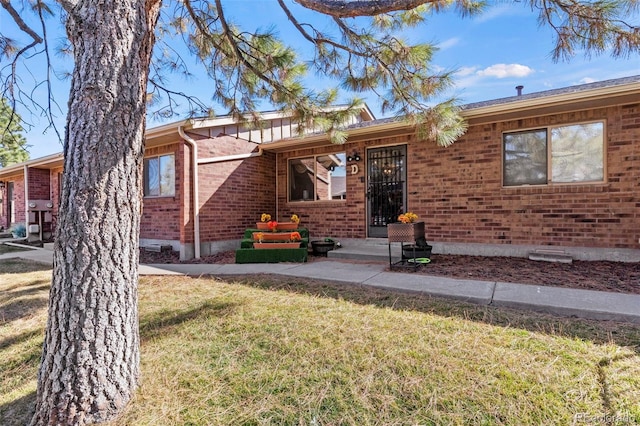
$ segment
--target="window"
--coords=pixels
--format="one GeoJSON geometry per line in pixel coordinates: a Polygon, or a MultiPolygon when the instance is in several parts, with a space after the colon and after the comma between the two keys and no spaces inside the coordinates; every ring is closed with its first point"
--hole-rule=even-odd
{"type": "Polygon", "coordinates": [[[175,156],[173,154],[147,158],[144,161],[144,196],[149,197],[171,196],[175,195],[175,156]]]}
{"type": "Polygon", "coordinates": [[[346,153],[342,153],[321,155],[310,157],[293,159],[289,160],[288,172],[289,186],[289,201],[304,201],[327,200],[346,199],[346,153]]]}
{"type": "Polygon", "coordinates": [[[587,182],[602,182],[604,178],[604,122],[595,122],[575,125],[561,126],[503,134],[503,185],[508,186],[587,182]]]}

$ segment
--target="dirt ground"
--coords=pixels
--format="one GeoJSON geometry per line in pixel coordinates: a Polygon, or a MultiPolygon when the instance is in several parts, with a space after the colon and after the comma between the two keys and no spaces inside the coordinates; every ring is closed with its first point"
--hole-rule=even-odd
{"type": "MultiPolygon", "coordinates": [[[[431,258],[431,263],[421,266],[414,272],[413,268],[402,270],[407,272],[455,278],[519,283],[636,294],[640,294],[640,263],[630,263],[603,261],[574,261],[570,264],[528,260],[522,258],[449,255],[440,255],[434,254],[431,258]]],[[[177,252],[152,253],[141,250],[141,263],[180,263],[177,252]]],[[[182,263],[235,263],[235,254],[233,250],[182,263]]],[[[326,257],[317,257],[310,255],[308,262],[327,261],[326,257]]]]}

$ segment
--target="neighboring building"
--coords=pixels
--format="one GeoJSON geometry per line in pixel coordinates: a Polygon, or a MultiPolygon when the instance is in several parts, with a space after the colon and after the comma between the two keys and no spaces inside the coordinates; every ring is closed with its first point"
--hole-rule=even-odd
{"type": "MultiPolygon", "coordinates": [[[[253,129],[237,124],[229,117],[189,120],[151,128],[145,133],[146,143],[144,166],[144,196],[140,235],[141,246],[155,244],[170,245],[185,259],[234,247],[246,228],[253,226],[263,212],[270,212],[276,218],[275,154],[262,150],[268,143],[297,135],[297,124],[280,112],[261,113],[262,129],[253,129]],[[193,245],[196,239],[200,241],[199,254],[193,245]]],[[[62,183],[63,159],[62,153],[49,156],[0,169],[0,226],[8,228],[17,223],[37,224],[44,238],[48,237],[55,226],[62,183]]],[[[359,115],[346,125],[374,119],[371,113],[364,105],[359,115]]],[[[318,191],[327,194],[331,191],[331,173],[326,172],[318,191]]],[[[333,168],[341,161],[333,156],[325,156],[320,167],[333,168]]],[[[309,192],[301,189],[301,197],[310,197],[309,192]]]]}
{"type": "MultiPolygon", "coordinates": [[[[145,195],[140,244],[171,243],[184,259],[194,256],[194,240],[199,238],[202,255],[235,245],[243,232],[265,212],[283,221],[296,212],[314,237],[359,238],[386,238],[386,223],[395,222],[399,213],[412,210],[425,222],[429,242],[500,244],[507,252],[517,245],[602,248],[604,252],[640,249],[640,76],[636,76],[466,105],[462,111],[469,124],[467,133],[447,149],[417,139],[415,129],[402,120],[373,120],[366,107],[357,123],[350,126],[346,145],[332,145],[324,133],[292,138],[284,118],[273,115],[269,131],[244,131],[225,118],[166,125],[148,130],[145,166],[145,195]],[[194,209],[191,141],[197,146],[198,210],[194,209]]],[[[61,157],[52,156],[0,170],[0,181],[5,182],[2,224],[24,221],[25,199],[44,196],[57,201],[61,157]],[[28,174],[29,188],[24,187],[24,173],[28,174]]]]}

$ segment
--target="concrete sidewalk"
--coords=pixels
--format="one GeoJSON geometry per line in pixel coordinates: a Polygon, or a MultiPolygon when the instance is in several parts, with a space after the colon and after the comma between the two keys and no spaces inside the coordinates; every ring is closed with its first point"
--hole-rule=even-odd
{"type": "MultiPolygon", "coordinates": [[[[412,273],[392,272],[385,271],[387,263],[348,263],[329,259],[325,261],[305,263],[245,264],[170,264],[140,265],[139,275],[187,275],[191,276],[212,275],[219,276],[253,274],[274,274],[304,277],[355,284],[379,288],[413,292],[465,301],[478,304],[526,309],[560,315],[602,320],[612,320],[636,323],[640,324],[640,295],[572,289],[556,287],[485,281],[453,279],[412,273]]],[[[12,258],[20,258],[52,264],[52,251],[44,249],[37,249],[0,255],[0,260],[12,258]]]]}

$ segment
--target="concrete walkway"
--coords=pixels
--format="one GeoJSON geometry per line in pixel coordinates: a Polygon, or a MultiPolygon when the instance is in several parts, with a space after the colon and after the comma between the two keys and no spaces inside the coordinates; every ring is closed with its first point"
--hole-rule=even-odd
{"type": "MultiPolygon", "coordinates": [[[[389,264],[384,263],[348,263],[338,260],[329,260],[306,263],[248,264],[182,264],[140,265],[139,275],[187,275],[191,276],[210,275],[219,276],[253,274],[274,274],[303,277],[349,283],[386,289],[414,292],[440,297],[450,298],[478,304],[525,309],[565,316],[573,316],[590,319],[624,321],[640,324],[640,295],[572,289],[511,283],[454,279],[419,274],[385,271],[389,264]]],[[[11,258],[21,258],[52,265],[52,250],[37,249],[0,255],[0,261],[11,258]]]]}

